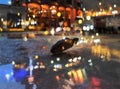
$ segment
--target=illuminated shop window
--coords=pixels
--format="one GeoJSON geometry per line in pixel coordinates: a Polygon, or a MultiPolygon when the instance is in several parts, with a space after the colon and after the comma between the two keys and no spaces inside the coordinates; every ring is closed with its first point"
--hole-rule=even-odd
{"type": "Polygon", "coordinates": [[[16,14],[12,13],[8,13],[7,16],[7,22],[8,20],[7,27],[10,28],[21,28],[22,27],[21,24],[21,14],[19,13],[16,14]]]}

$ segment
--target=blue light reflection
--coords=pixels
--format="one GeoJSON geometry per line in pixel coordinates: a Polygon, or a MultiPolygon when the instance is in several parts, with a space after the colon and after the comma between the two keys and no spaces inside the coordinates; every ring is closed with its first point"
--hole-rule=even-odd
{"type": "Polygon", "coordinates": [[[25,76],[26,77],[28,73],[24,68],[22,69],[14,69],[12,64],[8,64],[4,65],[0,65],[0,82],[12,81],[16,81],[19,82],[23,80],[24,78],[25,80],[25,76]]]}

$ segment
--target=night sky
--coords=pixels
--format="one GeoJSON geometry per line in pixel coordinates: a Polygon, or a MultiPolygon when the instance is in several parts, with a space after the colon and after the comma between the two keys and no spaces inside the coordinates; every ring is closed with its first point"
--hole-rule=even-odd
{"type": "Polygon", "coordinates": [[[88,9],[98,9],[98,2],[101,1],[102,2],[102,6],[103,8],[107,8],[108,6],[112,6],[112,8],[115,3],[117,6],[117,8],[120,8],[120,0],[83,0],[84,7],[86,7],[88,9]]]}
{"type": "MultiPolygon", "coordinates": [[[[83,7],[84,7],[89,10],[90,9],[99,9],[98,4],[99,1],[101,1],[103,3],[102,6],[102,7],[107,8],[109,6],[113,6],[115,3],[117,6],[117,8],[120,8],[120,0],[88,0],[83,0],[83,7]]],[[[11,1],[12,0],[0,0],[0,4],[9,4],[11,1]]]]}

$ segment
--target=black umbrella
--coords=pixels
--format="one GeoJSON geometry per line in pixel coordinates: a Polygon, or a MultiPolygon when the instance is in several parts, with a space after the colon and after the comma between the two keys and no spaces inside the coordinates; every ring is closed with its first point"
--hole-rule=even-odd
{"type": "Polygon", "coordinates": [[[55,42],[57,43],[53,45],[50,51],[51,51],[51,53],[55,54],[59,54],[64,53],[62,52],[70,48],[75,44],[77,43],[79,39],[77,38],[66,38],[61,40],[60,40],[57,42],[55,42]]]}

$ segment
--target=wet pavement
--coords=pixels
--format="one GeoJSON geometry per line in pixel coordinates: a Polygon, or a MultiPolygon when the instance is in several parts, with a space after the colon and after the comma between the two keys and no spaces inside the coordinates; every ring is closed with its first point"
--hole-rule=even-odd
{"type": "Polygon", "coordinates": [[[63,37],[59,36],[41,36],[34,38],[25,40],[24,38],[22,39],[10,39],[1,37],[0,42],[0,63],[1,61],[0,68],[0,81],[1,85],[3,88],[1,89],[7,89],[9,86],[9,89],[16,89],[16,87],[18,87],[17,89],[70,89],[119,89],[120,85],[120,64],[119,60],[120,60],[118,53],[120,52],[119,48],[119,44],[118,41],[120,40],[118,37],[113,39],[113,40],[106,42],[106,41],[109,37],[106,40],[106,36],[101,36],[100,38],[102,43],[98,42],[99,43],[93,43],[93,38],[87,37],[90,39],[89,40],[83,37],[78,37],[81,39],[78,45],[76,45],[73,47],[67,50],[63,53],[62,54],[52,55],[52,53],[50,53],[50,49],[54,43],[61,39],[63,37]],[[118,44],[114,50],[114,46],[110,46],[115,44],[115,42],[118,44]],[[107,45],[111,42],[114,43],[114,44],[107,45]]]}

